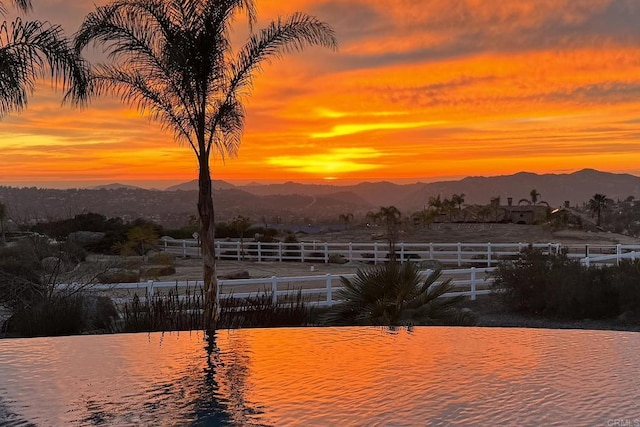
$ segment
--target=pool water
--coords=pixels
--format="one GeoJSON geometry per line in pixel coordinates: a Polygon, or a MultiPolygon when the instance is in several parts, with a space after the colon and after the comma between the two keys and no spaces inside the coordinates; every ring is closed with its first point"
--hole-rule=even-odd
{"type": "Polygon", "coordinates": [[[392,425],[396,426],[435,425],[640,425],[640,334],[625,332],[496,328],[421,327],[395,330],[359,327],[355,328],[304,328],[219,331],[209,343],[201,332],[136,334],[0,340],[0,425],[16,426],[105,425],[319,425],[392,425]]]}

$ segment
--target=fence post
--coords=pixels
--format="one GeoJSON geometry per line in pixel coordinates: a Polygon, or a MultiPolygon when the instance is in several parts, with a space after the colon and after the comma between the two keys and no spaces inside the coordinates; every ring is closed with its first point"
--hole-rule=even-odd
{"type": "Polygon", "coordinates": [[[283,249],[282,251],[283,244],[282,242],[278,242],[278,258],[279,262],[282,262],[283,254],[283,249]]]}
{"type": "Polygon", "coordinates": [[[275,306],[277,303],[277,297],[278,285],[277,278],[276,276],[272,276],[271,278],[272,280],[272,284],[271,282],[272,288],[272,304],[275,306]]]}
{"type": "Polygon", "coordinates": [[[477,290],[476,281],[476,268],[472,266],[471,271],[471,300],[474,301],[476,300],[476,288],[477,290]]]}
{"type": "Polygon", "coordinates": [[[149,298],[153,297],[154,293],[154,286],[153,288],[154,281],[152,280],[148,280],[147,285],[147,297],[149,298]]]}
{"type": "Polygon", "coordinates": [[[217,259],[222,259],[221,248],[220,242],[219,241],[215,241],[217,242],[214,242],[214,247],[216,248],[215,252],[217,255],[217,259]]]}
{"type": "Polygon", "coordinates": [[[492,261],[492,259],[491,254],[492,256],[491,244],[489,241],[487,244],[487,267],[491,267],[492,261]]]}
{"type": "Polygon", "coordinates": [[[400,245],[400,260],[402,264],[404,261],[404,250],[405,252],[404,242],[401,242],[400,245]]]}
{"type": "Polygon", "coordinates": [[[617,244],[616,247],[616,264],[619,265],[622,254],[622,246],[621,244],[617,244]]]}
{"type": "Polygon", "coordinates": [[[326,274],[326,300],[329,307],[333,306],[332,286],[332,278],[330,273],[326,274]]]}
{"type": "Polygon", "coordinates": [[[585,257],[588,258],[589,256],[589,246],[587,243],[585,246],[585,257]]]}
{"type": "Polygon", "coordinates": [[[348,246],[348,256],[349,262],[352,262],[353,254],[353,246],[351,242],[350,242],[348,246]]]}
{"type": "Polygon", "coordinates": [[[168,243],[166,239],[163,239],[164,252],[167,252],[168,250],[168,243]]]}
{"type": "Polygon", "coordinates": [[[431,260],[435,259],[433,258],[434,252],[434,247],[432,242],[430,242],[429,245],[429,259],[431,260]]]}
{"type": "Polygon", "coordinates": [[[325,264],[328,264],[329,262],[329,254],[328,243],[326,242],[324,242],[324,260],[325,264]]]}
{"type": "Polygon", "coordinates": [[[238,241],[236,241],[236,245],[237,259],[239,262],[241,259],[241,249],[240,242],[238,241]]]}
{"type": "Polygon", "coordinates": [[[186,258],[187,255],[186,250],[186,240],[182,240],[183,252],[183,258],[186,258]]]}
{"type": "Polygon", "coordinates": [[[462,263],[462,262],[461,243],[459,241],[457,244],[457,263],[458,267],[461,267],[462,263]]]}
{"type": "Polygon", "coordinates": [[[374,242],[374,265],[377,265],[378,261],[376,260],[378,259],[377,254],[377,242],[378,241],[374,242]]]}
{"type": "Polygon", "coordinates": [[[258,262],[261,262],[261,243],[259,240],[257,243],[257,258],[258,262]]]}
{"type": "Polygon", "coordinates": [[[301,262],[303,263],[305,262],[304,251],[304,242],[301,242],[300,245],[300,254],[301,262]]]}

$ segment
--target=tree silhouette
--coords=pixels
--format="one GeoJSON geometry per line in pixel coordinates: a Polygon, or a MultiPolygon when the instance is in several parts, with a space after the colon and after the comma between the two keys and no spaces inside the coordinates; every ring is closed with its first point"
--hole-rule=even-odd
{"type": "Polygon", "coordinates": [[[231,228],[237,232],[239,236],[240,240],[241,250],[241,259],[244,260],[244,241],[243,243],[244,234],[250,229],[251,225],[250,218],[246,217],[242,215],[237,215],[239,216],[234,217],[230,224],[231,228]]]}
{"type": "Polygon", "coordinates": [[[374,219],[374,222],[382,221],[384,223],[386,231],[386,237],[389,247],[389,256],[390,260],[395,260],[396,256],[395,251],[395,245],[397,241],[399,233],[399,227],[401,223],[401,212],[394,206],[390,206],[386,207],[382,207],[376,212],[367,213],[374,219]]]}
{"type": "MultiPolygon", "coordinates": [[[[71,88],[65,99],[80,103],[86,101],[87,65],[74,50],[71,44],[64,36],[64,32],[60,26],[40,21],[27,21],[17,18],[12,22],[3,21],[0,27],[0,118],[12,112],[21,110],[27,105],[29,96],[33,92],[38,78],[45,76],[48,68],[54,81],[62,83],[64,88],[71,88]]],[[[32,8],[30,0],[14,0],[13,3],[20,12],[28,12],[32,8]]],[[[6,12],[3,2],[0,2],[0,16],[4,16],[6,12]]]]}
{"type": "Polygon", "coordinates": [[[344,223],[344,228],[347,229],[348,225],[353,218],[354,217],[352,213],[347,213],[345,214],[340,214],[339,216],[339,220],[344,223]]]}
{"type": "Polygon", "coordinates": [[[236,53],[232,50],[231,27],[236,17],[244,12],[251,28],[257,19],[254,0],[120,0],[98,8],[86,17],[76,36],[76,48],[79,52],[92,42],[104,49],[113,63],[97,65],[92,71],[89,89],[92,96],[110,93],[174,133],[175,141],[190,146],[197,158],[199,171],[198,212],[200,218],[205,296],[205,329],[212,330],[217,326],[218,314],[214,232],[215,228],[211,178],[210,157],[216,154],[223,158],[236,155],[241,139],[245,116],[243,101],[250,92],[254,76],[264,63],[285,53],[301,50],[312,44],[335,49],[337,44],[332,28],[313,17],[299,13],[271,22],[266,28],[251,34],[246,44],[236,53]]]}
{"type": "Polygon", "coordinates": [[[596,193],[588,202],[589,209],[593,214],[597,215],[597,220],[596,225],[599,226],[601,225],[601,221],[602,211],[606,209],[613,201],[612,199],[608,198],[603,194],[596,193]]]}

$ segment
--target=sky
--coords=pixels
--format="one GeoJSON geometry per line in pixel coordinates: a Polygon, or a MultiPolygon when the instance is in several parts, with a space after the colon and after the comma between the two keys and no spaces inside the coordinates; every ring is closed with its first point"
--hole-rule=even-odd
{"type": "MultiPolygon", "coordinates": [[[[235,183],[292,181],[312,183],[349,184],[362,181],[425,182],[482,175],[491,176],[527,171],[537,173],[569,173],[585,168],[640,175],[640,0],[522,0],[500,1],[472,0],[275,0],[257,1],[261,24],[296,11],[306,12],[334,26],[339,43],[337,53],[317,47],[284,57],[264,67],[246,101],[247,115],[241,147],[236,158],[212,158],[213,178],[235,183]]],[[[189,148],[175,143],[172,135],[109,96],[95,100],[83,110],[61,104],[62,92],[53,90],[50,80],[40,83],[26,110],[0,119],[0,185],[60,188],[89,186],[116,182],[158,188],[198,178],[196,160],[189,148]]],[[[35,10],[26,18],[46,20],[63,25],[68,35],[75,33],[86,14],[105,1],[33,0],[35,10]]],[[[245,37],[245,20],[233,35],[239,49],[245,37]]],[[[87,58],[100,58],[99,52],[89,48],[87,58]]]]}

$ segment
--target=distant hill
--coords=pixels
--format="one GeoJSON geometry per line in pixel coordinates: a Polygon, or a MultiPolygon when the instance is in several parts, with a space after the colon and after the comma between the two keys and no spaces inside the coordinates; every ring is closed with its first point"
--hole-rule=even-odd
{"type": "Polygon", "coordinates": [[[118,183],[111,183],[113,184],[100,185],[93,187],[88,188],[90,189],[97,190],[108,189],[106,190],[123,189],[143,190],[145,188],[135,186],[122,184],[118,183]]]}
{"type": "Polygon", "coordinates": [[[428,204],[428,199],[439,195],[443,198],[456,194],[465,194],[465,203],[470,204],[488,204],[491,198],[499,196],[504,204],[510,196],[516,205],[520,199],[529,198],[530,190],[535,189],[541,194],[541,199],[553,206],[559,206],[568,200],[572,206],[586,202],[596,193],[602,193],[615,200],[625,198],[630,195],[640,199],[640,177],[627,174],[617,174],[597,171],[592,169],[585,169],[571,174],[538,174],[522,172],[516,174],[490,177],[468,177],[458,181],[447,181],[401,185],[388,182],[367,182],[349,186],[315,185],[307,185],[289,182],[283,184],[239,186],[245,191],[259,195],[292,194],[302,194],[318,196],[339,193],[352,194],[363,202],[375,208],[393,205],[405,211],[419,210],[428,204]]]}
{"type": "MultiPolygon", "coordinates": [[[[172,186],[165,189],[165,191],[189,191],[198,190],[198,180],[193,180],[187,182],[172,186]]],[[[214,189],[232,189],[237,187],[232,184],[222,180],[213,180],[212,185],[214,189]]]]}
{"type": "MultiPolygon", "coordinates": [[[[598,192],[615,200],[633,196],[640,199],[640,178],[634,175],[609,173],[586,169],[570,174],[536,174],[523,172],[512,175],[488,177],[468,177],[461,180],[401,185],[388,182],[368,182],[350,186],[308,185],[290,182],[282,184],[234,186],[224,181],[213,181],[216,221],[228,221],[238,215],[248,216],[256,222],[291,224],[314,222],[337,222],[340,214],[350,213],[361,218],[369,211],[392,205],[407,213],[419,210],[426,206],[430,197],[439,195],[443,198],[456,194],[465,194],[465,204],[488,204],[491,198],[499,196],[504,205],[510,196],[516,205],[520,199],[528,198],[531,190],[536,189],[553,208],[568,200],[572,206],[580,206],[598,192]]],[[[193,181],[171,187],[166,191],[155,191],[114,184],[96,189],[76,189],[64,190],[0,187],[0,201],[7,205],[11,218],[20,223],[66,218],[85,212],[95,212],[110,216],[119,216],[128,220],[142,217],[154,220],[168,226],[179,227],[186,224],[190,215],[197,215],[197,182],[193,181]]]]}
{"type": "Polygon", "coordinates": [[[617,174],[597,171],[592,169],[585,169],[571,174],[547,174],[539,175],[525,172],[521,172],[513,175],[489,177],[468,177],[463,180],[422,184],[398,204],[406,209],[418,209],[428,202],[429,197],[439,195],[443,197],[449,197],[453,194],[465,194],[465,202],[469,204],[487,204],[491,197],[499,196],[504,204],[510,196],[516,205],[520,199],[529,198],[530,190],[535,189],[541,194],[541,199],[553,206],[559,206],[568,200],[573,207],[588,201],[596,193],[604,194],[614,200],[623,199],[629,196],[640,197],[640,178],[629,174],[617,174]]]}

